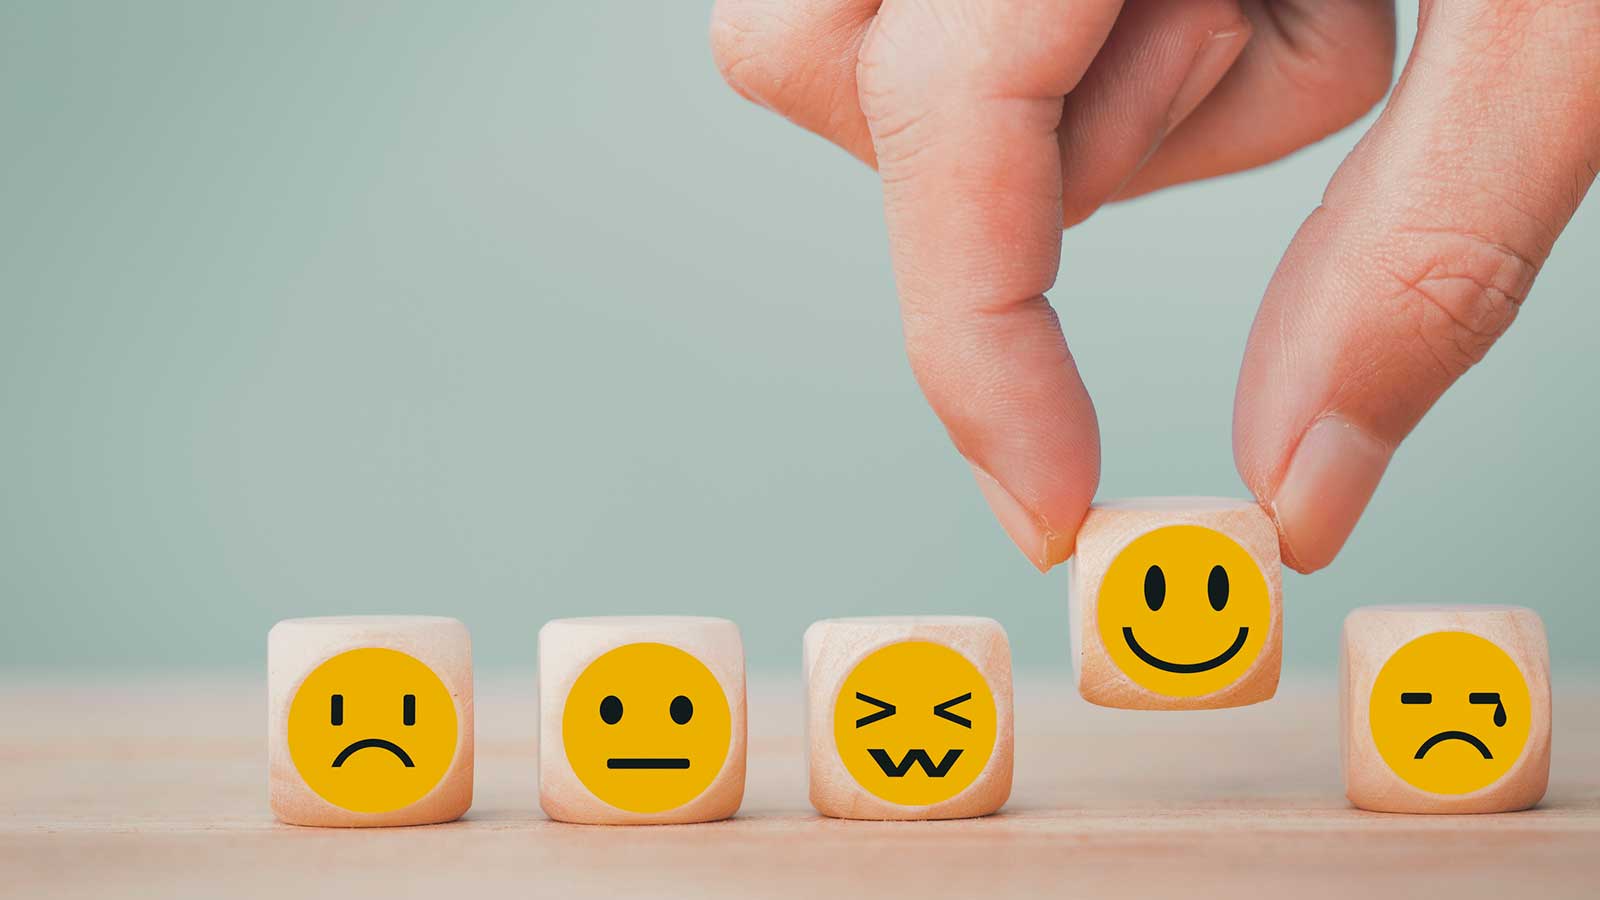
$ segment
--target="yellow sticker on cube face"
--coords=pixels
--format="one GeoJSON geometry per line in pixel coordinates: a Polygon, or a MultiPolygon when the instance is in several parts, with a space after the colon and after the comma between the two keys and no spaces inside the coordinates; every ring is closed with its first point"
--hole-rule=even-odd
{"type": "Polygon", "coordinates": [[[452,696],[438,675],[424,663],[401,651],[383,648],[362,648],[341,653],[323,662],[306,677],[292,698],[287,723],[287,740],[292,760],[305,783],[327,802],[347,810],[365,813],[387,812],[411,805],[430,793],[450,769],[458,743],[458,719],[452,696]]]}
{"type": "Polygon", "coordinates": [[[1386,661],[1375,679],[1369,703],[1369,720],[1373,742],[1390,769],[1412,786],[1436,794],[1466,794],[1489,786],[1504,776],[1521,756],[1531,729],[1530,693],[1523,673],[1505,651],[1484,637],[1464,632],[1446,631],[1423,635],[1402,646],[1386,661]]]}
{"type": "Polygon", "coordinates": [[[863,788],[883,800],[906,806],[925,806],[951,799],[969,787],[985,769],[995,746],[997,727],[996,707],[990,686],[974,664],[950,647],[927,641],[903,641],[880,648],[861,660],[845,679],[834,703],[833,727],[838,753],[847,770],[863,788]]]}
{"type": "Polygon", "coordinates": [[[705,664],[684,650],[661,643],[643,642],[620,646],[598,657],[580,674],[566,698],[562,719],[562,741],[569,765],[583,785],[606,804],[629,812],[654,813],[682,807],[703,793],[723,769],[731,749],[732,717],[727,697],[719,681],[705,664]]]}
{"type": "Polygon", "coordinates": [[[1240,680],[1256,664],[1272,625],[1271,596],[1267,581],[1255,559],[1231,537],[1200,525],[1174,525],[1155,529],[1133,540],[1115,557],[1102,580],[1095,609],[1099,635],[1110,658],[1129,679],[1152,692],[1175,697],[1194,697],[1214,693],[1240,680]]]}

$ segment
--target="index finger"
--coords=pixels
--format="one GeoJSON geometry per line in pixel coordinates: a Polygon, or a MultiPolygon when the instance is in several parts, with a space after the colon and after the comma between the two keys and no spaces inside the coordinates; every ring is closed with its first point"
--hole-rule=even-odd
{"type": "Polygon", "coordinates": [[[857,82],[883,181],[893,264],[902,305],[908,355],[916,377],[958,449],[974,469],[984,495],[1012,539],[1041,571],[1066,559],[1099,480],[1099,437],[1095,412],[1045,293],[1057,276],[1062,230],[1062,171],[1057,135],[1065,96],[1082,76],[1115,22],[1120,1],[1023,0],[926,3],[888,1],[881,9],[862,47],[857,82]]]}

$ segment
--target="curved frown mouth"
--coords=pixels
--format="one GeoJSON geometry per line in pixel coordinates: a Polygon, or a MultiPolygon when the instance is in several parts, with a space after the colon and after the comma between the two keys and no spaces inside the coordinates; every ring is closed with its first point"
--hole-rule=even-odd
{"type": "Polygon", "coordinates": [[[1416,752],[1414,759],[1423,759],[1429,750],[1441,743],[1452,740],[1460,740],[1474,747],[1481,755],[1483,759],[1493,759],[1491,752],[1479,738],[1467,732],[1456,730],[1450,730],[1438,733],[1427,739],[1416,752]]]}
{"type": "Polygon", "coordinates": [[[1143,662],[1162,671],[1181,674],[1188,674],[1204,672],[1223,665],[1236,656],[1245,644],[1248,633],[1248,627],[1240,627],[1233,643],[1224,651],[1211,659],[1195,663],[1176,663],[1167,661],[1148,653],[1137,641],[1131,627],[1125,626],[1122,630],[1126,643],[1134,654],[1143,662]]]}
{"type": "Polygon", "coordinates": [[[336,757],[332,763],[332,767],[341,767],[349,757],[360,750],[372,748],[387,750],[399,759],[406,768],[414,767],[414,763],[407,753],[399,746],[387,740],[374,738],[370,738],[357,741],[344,748],[336,757]]]}

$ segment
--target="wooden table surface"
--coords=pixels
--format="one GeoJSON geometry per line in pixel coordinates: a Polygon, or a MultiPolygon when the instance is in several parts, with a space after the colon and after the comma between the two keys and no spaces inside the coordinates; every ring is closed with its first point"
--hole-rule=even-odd
{"type": "Polygon", "coordinates": [[[1546,800],[1534,811],[1499,816],[1421,817],[1364,813],[1346,806],[1338,772],[1336,694],[1331,677],[1287,685],[1266,705],[1218,712],[1144,713],[1090,708],[1061,677],[1019,677],[1017,775],[1012,799],[1001,814],[978,820],[923,823],[844,822],[819,818],[807,804],[798,681],[752,680],[749,783],[742,812],[732,821],[697,826],[587,827],[548,822],[537,808],[533,675],[479,678],[476,804],[464,821],[409,829],[327,830],[280,825],[266,809],[265,688],[260,678],[229,676],[95,677],[0,676],[0,896],[103,897],[333,896],[345,900],[367,897],[587,896],[965,896],[998,894],[1233,898],[1271,893],[1317,896],[1600,897],[1600,692],[1593,681],[1558,683],[1552,777],[1546,800]]]}

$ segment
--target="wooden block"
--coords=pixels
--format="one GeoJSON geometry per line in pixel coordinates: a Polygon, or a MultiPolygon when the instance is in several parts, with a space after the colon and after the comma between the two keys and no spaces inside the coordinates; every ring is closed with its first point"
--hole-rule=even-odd
{"type": "Polygon", "coordinates": [[[955,616],[833,618],[814,623],[805,633],[803,649],[807,690],[807,734],[811,804],[826,816],[854,819],[946,819],[982,816],[997,811],[1010,796],[1013,771],[1013,700],[1009,643],[1003,628],[993,619],[955,616]]]}
{"type": "Polygon", "coordinates": [[[1281,665],[1282,584],[1278,534],[1267,515],[1252,501],[1201,497],[1137,498],[1094,504],[1078,532],[1069,588],[1074,664],[1081,696],[1096,705],[1137,709],[1195,709],[1239,706],[1265,701],[1275,694],[1281,665]]]}
{"type": "Polygon", "coordinates": [[[1479,813],[1521,810],[1537,804],[1546,791],[1550,763],[1551,706],[1546,635],[1538,614],[1526,608],[1499,606],[1379,606],[1357,609],[1345,619],[1341,655],[1341,757],[1348,799],[1360,809],[1407,813],[1479,813]]]}
{"type": "Polygon", "coordinates": [[[540,702],[540,806],[554,820],[591,824],[663,824],[713,821],[731,817],[739,808],[744,792],[747,738],[745,665],[741,636],[734,622],[717,618],[663,616],[564,618],[548,622],[539,633],[540,702]]]}
{"type": "Polygon", "coordinates": [[[458,819],[472,805],[474,753],[473,692],[470,637],[466,627],[455,619],[427,616],[341,616],[282,620],[270,630],[268,642],[270,801],[274,814],[286,823],[319,826],[392,826],[437,823],[458,819]]]}

